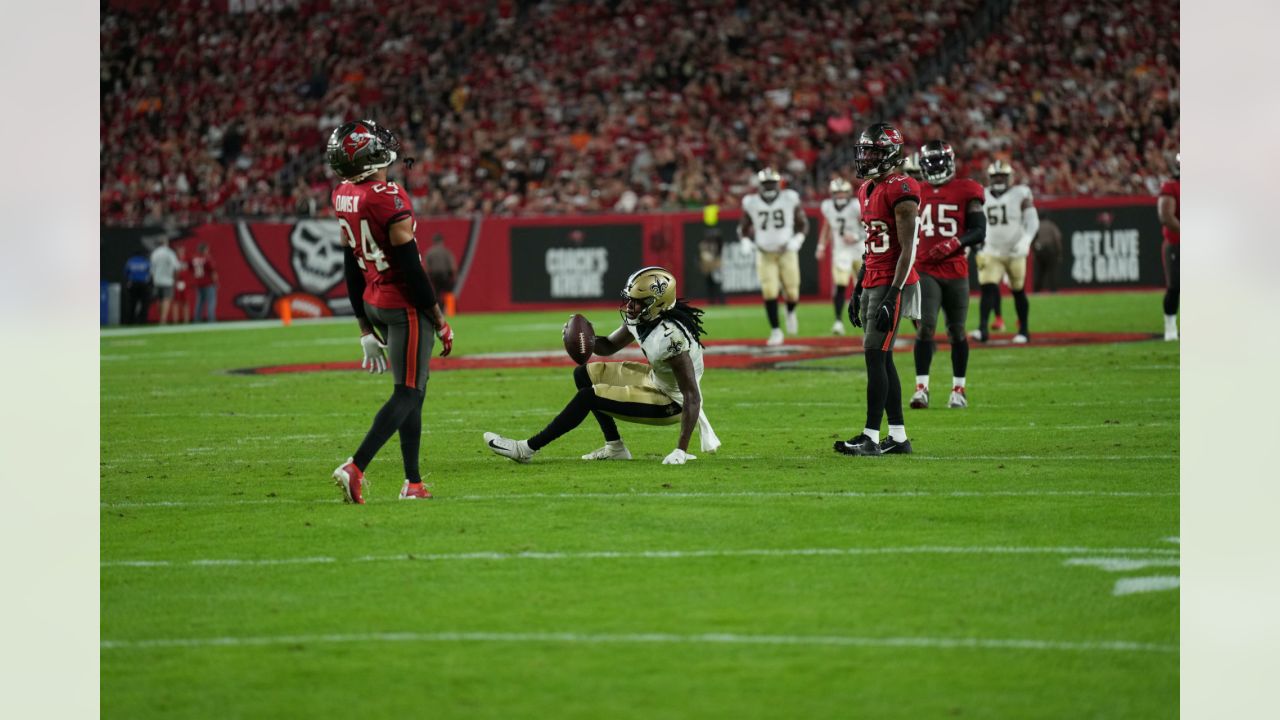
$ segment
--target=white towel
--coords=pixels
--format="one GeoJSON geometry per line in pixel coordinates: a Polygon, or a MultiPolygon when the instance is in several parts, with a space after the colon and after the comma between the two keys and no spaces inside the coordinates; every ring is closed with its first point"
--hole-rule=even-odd
{"type": "Polygon", "coordinates": [[[705,453],[715,453],[721,444],[712,427],[705,413],[700,410],[698,425],[700,439],[701,451],[705,453]]]}

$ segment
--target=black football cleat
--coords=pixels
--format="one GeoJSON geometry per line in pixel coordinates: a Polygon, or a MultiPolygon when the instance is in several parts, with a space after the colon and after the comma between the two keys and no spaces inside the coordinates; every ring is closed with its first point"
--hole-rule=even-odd
{"type": "Polygon", "coordinates": [[[865,434],[861,434],[847,441],[837,441],[832,448],[837,452],[848,455],[861,456],[878,456],[882,454],[878,444],[865,434]]]}
{"type": "Polygon", "coordinates": [[[913,452],[910,440],[908,439],[901,442],[895,440],[891,437],[888,437],[879,444],[880,454],[910,454],[913,452]]]}

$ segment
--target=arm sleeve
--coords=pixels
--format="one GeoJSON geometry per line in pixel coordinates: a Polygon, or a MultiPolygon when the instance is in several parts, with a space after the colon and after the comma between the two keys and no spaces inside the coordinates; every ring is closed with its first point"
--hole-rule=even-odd
{"type": "Polygon", "coordinates": [[[1037,209],[1033,205],[1023,213],[1023,225],[1024,231],[1029,238],[1034,238],[1040,226],[1037,209]]]}
{"type": "Polygon", "coordinates": [[[986,215],[982,210],[967,212],[965,219],[966,225],[966,230],[959,238],[960,245],[966,248],[980,245],[985,241],[986,227],[986,215]]]}
{"type": "Polygon", "coordinates": [[[356,317],[360,319],[366,319],[363,303],[363,295],[366,285],[363,272],[358,265],[352,249],[344,245],[343,249],[344,259],[344,272],[347,288],[348,297],[356,317]]]}
{"type": "Polygon", "coordinates": [[[421,263],[416,240],[390,248],[390,256],[393,263],[402,274],[408,287],[411,298],[417,308],[430,315],[432,309],[437,305],[437,297],[433,287],[426,275],[421,263]]]}

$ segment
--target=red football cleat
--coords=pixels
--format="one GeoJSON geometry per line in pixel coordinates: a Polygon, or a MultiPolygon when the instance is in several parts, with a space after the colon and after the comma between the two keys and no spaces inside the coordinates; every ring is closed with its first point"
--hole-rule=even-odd
{"type": "Polygon", "coordinates": [[[990,328],[994,331],[1003,331],[1005,328],[1005,324],[1001,316],[996,316],[990,328]]]}
{"type": "Polygon", "coordinates": [[[424,486],[421,482],[415,483],[411,483],[406,479],[398,497],[402,500],[427,499],[431,499],[432,495],[424,486]]]}
{"type": "Polygon", "coordinates": [[[334,482],[343,489],[345,503],[366,504],[363,495],[363,491],[367,483],[361,470],[354,463],[350,457],[347,462],[337,468],[333,473],[334,482]]]}

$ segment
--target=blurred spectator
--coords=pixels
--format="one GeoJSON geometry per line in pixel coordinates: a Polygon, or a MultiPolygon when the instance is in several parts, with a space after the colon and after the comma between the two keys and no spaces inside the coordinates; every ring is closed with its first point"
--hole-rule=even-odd
{"type": "Polygon", "coordinates": [[[193,277],[190,265],[186,258],[185,248],[180,247],[175,251],[179,264],[175,280],[173,304],[173,311],[174,321],[180,323],[191,323],[192,302],[194,293],[193,277]]]}
{"type": "Polygon", "coordinates": [[[436,233],[433,237],[431,248],[426,252],[424,260],[427,274],[435,290],[440,294],[446,315],[453,316],[456,311],[456,302],[454,293],[457,269],[457,264],[454,256],[445,245],[441,233],[436,233]]]}
{"type": "Polygon", "coordinates": [[[168,239],[164,237],[150,255],[151,274],[155,298],[159,304],[159,313],[158,322],[163,325],[169,322],[172,308],[176,281],[179,268],[179,260],[176,254],[170,247],[168,239]]]}
{"type": "Polygon", "coordinates": [[[1033,284],[1035,292],[1057,292],[1059,265],[1063,256],[1062,237],[1061,231],[1052,219],[1041,219],[1037,233],[1032,245],[1034,279],[1033,284]]]}
{"type": "Polygon", "coordinates": [[[216,267],[207,243],[199,243],[196,254],[190,259],[192,278],[196,293],[196,300],[195,317],[196,321],[214,322],[216,313],[218,276],[216,267]]]}
{"type": "Polygon", "coordinates": [[[128,258],[125,265],[124,302],[122,313],[122,323],[128,325],[146,323],[150,306],[151,289],[150,282],[150,261],[148,255],[140,250],[128,258]]]}
{"type": "Polygon", "coordinates": [[[726,300],[721,283],[722,254],[724,245],[724,241],[717,226],[709,226],[704,229],[704,233],[699,245],[699,260],[700,268],[704,275],[708,290],[707,299],[709,304],[725,304],[726,300]]]}

